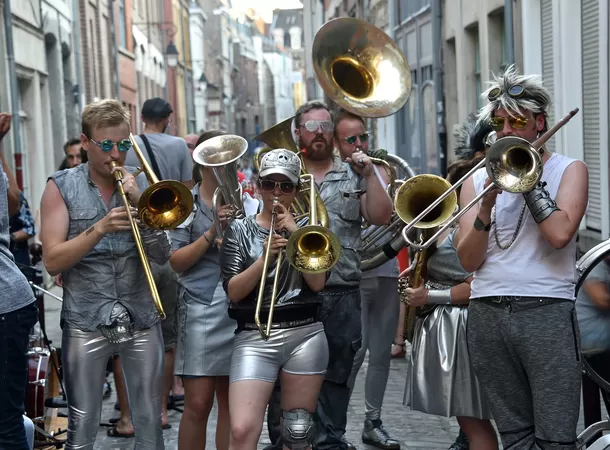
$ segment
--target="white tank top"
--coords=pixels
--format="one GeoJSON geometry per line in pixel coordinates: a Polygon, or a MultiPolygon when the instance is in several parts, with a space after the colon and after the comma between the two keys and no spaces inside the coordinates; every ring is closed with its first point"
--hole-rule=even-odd
{"type": "MultiPolygon", "coordinates": [[[[479,269],[474,272],[471,288],[471,298],[508,295],[515,296],[540,296],[573,300],[575,296],[576,270],[576,235],[564,249],[556,250],[547,242],[540,232],[537,224],[526,206],[521,228],[514,242],[510,248],[503,250],[498,246],[494,235],[496,230],[499,242],[505,247],[511,240],[515,232],[520,214],[524,205],[524,198],[522,194],[503,192],[496,197],[495,226],[489,231],[487,258],[479,269]]],[[[556,197],[564,171],[575,159],[553,153],[544,165],[542,180],[547,183],[545,188],[553,199],[556,197]]],[[[473,174],[474,189],[477,195],[483,190],[487,174],[484,167],[473,174]]]]}

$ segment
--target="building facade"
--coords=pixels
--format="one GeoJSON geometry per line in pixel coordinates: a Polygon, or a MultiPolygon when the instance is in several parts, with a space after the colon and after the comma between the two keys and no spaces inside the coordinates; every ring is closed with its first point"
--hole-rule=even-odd
{"type": "Polygon", "coordinates": [[[114,9],[112,19],[114,34],[114,46],[113,50],[115,60],[118,65],[118,85],[117,89],[118,93],[117,97],[122,103],[125,108],[130,112],[131,118],[131,126],[132,130],[137,130],[137,126],[140,121],[137,113],[138,109],[137,80],[135,59],[133,31],[132,0],[119,0],[114,3],[114,9]]]}

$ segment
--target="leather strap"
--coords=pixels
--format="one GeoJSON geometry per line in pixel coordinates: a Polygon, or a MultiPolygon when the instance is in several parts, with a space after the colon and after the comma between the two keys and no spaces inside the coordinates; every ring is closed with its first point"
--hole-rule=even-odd
{"type": "Polygon", "coordinates": [[[159,167],[155,156],[153,151],[147,138],[144,134],[140,134],[139,136],[143,142],[145,146],[154,172],[159,180],[163,180],[163,177],[161,175],[159,167]]]}

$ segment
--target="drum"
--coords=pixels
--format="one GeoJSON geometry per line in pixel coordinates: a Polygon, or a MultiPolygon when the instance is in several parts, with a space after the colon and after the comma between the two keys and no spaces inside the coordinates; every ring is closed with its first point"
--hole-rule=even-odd
{"type": "Polygon", "coordinates": [[[610,442],[610,435],[603,436],[602,432],[610,430],[610,421],[600,419],[606,417],[605,409],[610,414],[610,311],[608,307],[608,298],[610,298],[610,239],[596,246],[580,258],[576,265],[577,273],[575,319],[580,339],[580,358],[585,376],[583,378],[583,404],[585,412],[585,423],[587,427],[578,438],[577,448],[604,449],[610,442]],[[600,403],[600,390],[604,401],[600,403]]]}
{"type": "Polygon", "coordinates": [[[25,404],[26,414],[32,420],[40,418],[44,418],[45,414],[44,403],[47,396],[47,378],[51,370],[50,359],[50,354],[48,350],[38,347],[33,347],[28,352],[28,382],[26,388],[26,400],[25,404]]]}

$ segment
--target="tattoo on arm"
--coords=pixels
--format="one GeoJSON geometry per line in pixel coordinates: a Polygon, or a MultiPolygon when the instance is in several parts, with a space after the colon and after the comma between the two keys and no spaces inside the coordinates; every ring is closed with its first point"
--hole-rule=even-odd
{"type": "Polygon", "coordinates": [[[88,235],[95,231],[95,229],[93,225],[92,227],[91,227],[86,231],[86,235],[88,235]]]}

